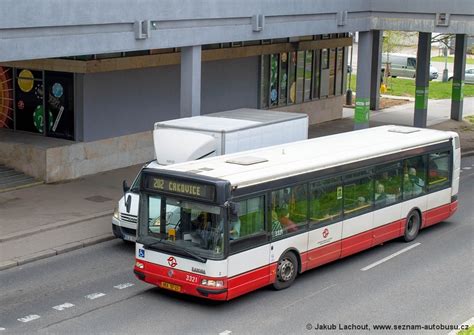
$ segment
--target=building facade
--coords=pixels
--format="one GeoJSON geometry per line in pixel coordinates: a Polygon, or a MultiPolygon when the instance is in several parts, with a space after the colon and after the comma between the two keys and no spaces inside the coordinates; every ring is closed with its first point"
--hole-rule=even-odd
{"type": "MultiPolygon", "coordinates": [[[[385,29],[463,34],[473,33],[474,11],[468,1],[458,0],[448,6],[443,1],[413,0],[411,9],[385,1],[312,1],[292,2],[264,0],[259,2],[206,0],[194,2],[156,1],[139,0],[132,2],[119,0],[112,3],[90,0],[68,3],[51,0],[38,5],[22,0],[5,0],[2,6],[9,14],[0,24],[0,143],[0,163],[17,169],[47,182],[53,182],[148,161],[153,158],[152,130],[154,122],[175,118],[246,107],[307,113],[311,124],[340,118],[346,89],[348,48],[352,43],[351,32],[360,31],[369,48],[362,48],[358,57],[370,64],[375,38],[364,33],[379,32],[385,29]]],[[[369,77],[363,80],[369,85],[377,80],[369,77]]]]}

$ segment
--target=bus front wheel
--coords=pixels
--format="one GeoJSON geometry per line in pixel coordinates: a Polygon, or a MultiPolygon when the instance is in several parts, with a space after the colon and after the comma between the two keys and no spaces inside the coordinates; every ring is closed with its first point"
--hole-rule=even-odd
{"type": "Polygon", "coordinates": [[[417,236],[419,232],[421,225],[421,220],[420,213],[416,210],[412,210],[408,216],[407,217],[404,235],[404,239],[406,242],[410,242],[414,240],[417,236]]]}
{"type": "Polygon", "coordinates": [[[277,267],[276,279],[273,286],[276,290],[280,290],[288,288],[294,281],[296,277],[298,269],[298,261],[294,253],[288,251],[279,261],[277,267]]]}

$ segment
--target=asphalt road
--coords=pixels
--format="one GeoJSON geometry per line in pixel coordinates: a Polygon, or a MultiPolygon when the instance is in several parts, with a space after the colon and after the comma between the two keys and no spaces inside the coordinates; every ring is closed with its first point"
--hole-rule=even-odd
{"type": "MultiPolygon", "coordinates": [[[[216,303],[174,294],[140,282],[132,274],[134,247],[115,240],[0,272],[0,333],[91,334],[101,333],[174,334],[358,334],[366,334],[367,330],[342,330],[338,327],[369,327],[371,334],[383,333],[375,329],[373,325],[436,325],[458,325],[474,316],[474,156],[462,160],[460,207],[456,214],[447,221],[422,231],[416,240],[408,244],[397,240],[305,273],[298,278],[291,288],[279,292],[264,288],[229,302],[216,303]],[[374,267],[375,263],[408,247],[412,248],[374,267]],[[336,330],[315,330],[318,324],[336,328],[336,330]]],[[[392,333],[401,334],[448,334],[448,330],[414,331],[406,328],[392,333]]]]}

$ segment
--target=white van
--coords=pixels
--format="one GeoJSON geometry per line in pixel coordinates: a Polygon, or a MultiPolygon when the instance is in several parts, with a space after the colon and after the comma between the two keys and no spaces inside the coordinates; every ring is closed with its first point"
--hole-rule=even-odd
{"type": "MultiPolygon", "coordinates": [[[[142,167],[157,168],[161,166],[242,151],[308,139],[308,116],[304,114],[252,109],[238,109],[229,111],[215,113],[199,116],[172,120],[155,123],[153,134],[156,160],[148,163],[142,167]]],[[[124,180],[124,195],[119,201],[112,219],[113,232],[116,237],[129,241],[135,241],[139,198],[138,194],[140,178],[140,172],[129,189],[124,180]]]]}
{"type": "MultiPolygon", "coordinates": [[[[401,77],[414,78],[416,77],[416,67],[417,61],[416,56],[403,54],[391,54],[384,53],[382,56],[382,71],[386,71],[387,65],[389,69],[388,76],[395,78],[399,76],[401,77]]],[[[437,79],[438,77],[438,72],[436,68],[430,65],[430,80],[437,79]]]]}

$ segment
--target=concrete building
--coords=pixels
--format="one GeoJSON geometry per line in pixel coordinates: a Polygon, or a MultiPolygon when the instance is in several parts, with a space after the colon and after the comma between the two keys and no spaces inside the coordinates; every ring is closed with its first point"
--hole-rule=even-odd
{"type": "Polygon", "coordinates": [[[321,1],[242,0],[238,1],[218,0],[182,1],[158,0],[73,1],[47,0],[39,3],[23,0],[3,0],[0,27],[0,163],[45,181],[52,182],[144,162],[153,158],[151,130],[156,121],[246,107],[308,113],[311,124],[340,118],[346,89],[348,47],[352,44],[351,32],[358,32],[359,44],[355,129],[368,126],[369,109],[377,108],[379,75],[380,51],[383,30],[420,31],[417,76],[417,104],[414,124],[422,126],[427,114],[426,103],[428,82],[426,66],[429,62],[428,36],[434,32],[457,34],[455,77],[453,84],[453,119],[462,117],[462,83],[465,64],[466,34],[474,34],[474,9],[470,0],[439,1],[415,0],[404,3],[388,1],[348,0],[321,1]]]}

